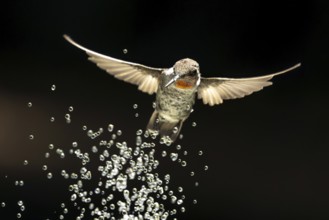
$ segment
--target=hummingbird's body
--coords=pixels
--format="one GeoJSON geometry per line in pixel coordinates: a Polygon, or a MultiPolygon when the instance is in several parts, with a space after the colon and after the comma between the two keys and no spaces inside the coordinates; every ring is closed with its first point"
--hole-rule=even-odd
{"type": "Polygon", "coordinates": [[[187,58],[177,61],[172,68],[155,68],[149,67],[139,64],[128,62],[100,54],[83,47],[64,34],[64,38],[77,47],[85,51],[89,56],[89,60],[97,64],[97,66],[105,70],[110,74],[119,79],[133,84],[138,85],[138,89],[149,94],[156,93],[156,106],[147,126],[147,130],[152,134],[159,134],[163,137],[169,137],[173,142],[177,137],[181,129],[183,122],[189,117],[197,95],[199,99],[203,99],[203,103],[211,106],[221,104],[223,100],[241,98],[272,84],[269,80],[275,76],[289,71],[300,66],[300,63],[283,71],[263,76],[237,79],[216,77],[210,78],[201,77],[199,66],[197,62],[191,59],[187,58]]]}
{"type": "Polygon", "coordinates": [[[169,136],[172,140],[176,139],[183,123],[189,116],[192,110],[192,108],[195,102],[195,97],[197,90],[197,88],[200,83],[200,76],[198,68],[191,68],[187,68],[185,76],[178,80],[168,85],[173,77],[173,75],[177,75],[176,71],[179,66],[183,66],[194,65],[198,67],[198,64],[194,61],[190,59],[183,59],[176,63],[175,67],[164,71],[161,75],[159,79],[159,86],[157,90],[156,97],[156,105],[155,110],[148,124],[147,129],[151,131],[159,131],[161,136],[169,136]]]}

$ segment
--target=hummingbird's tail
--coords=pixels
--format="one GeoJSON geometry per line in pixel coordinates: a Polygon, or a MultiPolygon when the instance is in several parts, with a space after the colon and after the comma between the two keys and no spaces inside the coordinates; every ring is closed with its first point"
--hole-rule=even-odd
{"type": "Polygon", "coordinates": [[[160,137],[169,137],[173,143],[176,140],[179,134],[182,127],[184,120],[169,120],[161,116],[157,110],[155,110],[152,115],[147,126],[147,130],[152,134],[160,134],[160,137]]]}

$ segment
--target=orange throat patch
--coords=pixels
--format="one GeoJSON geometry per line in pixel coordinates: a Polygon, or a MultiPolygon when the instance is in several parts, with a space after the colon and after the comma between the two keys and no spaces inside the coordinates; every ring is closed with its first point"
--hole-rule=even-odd
{"type": "Polygon", "coordinates": [[[177,80],[175,84],[176,87],[182,89],[188,89],[193,88],[194,84],[190,82],[188,82],[184,80],[177,80]]]}

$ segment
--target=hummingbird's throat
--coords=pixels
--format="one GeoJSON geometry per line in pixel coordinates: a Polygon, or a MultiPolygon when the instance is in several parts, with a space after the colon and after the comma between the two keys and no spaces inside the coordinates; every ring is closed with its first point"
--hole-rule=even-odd
{"type": "Polygon", "coordinates": [[[194,84],[191,82],[189,82],[185,80],[178,80],[175,82],[175,86],[178,88],[183,89],[189,89],[194,87],[194,84]]]}

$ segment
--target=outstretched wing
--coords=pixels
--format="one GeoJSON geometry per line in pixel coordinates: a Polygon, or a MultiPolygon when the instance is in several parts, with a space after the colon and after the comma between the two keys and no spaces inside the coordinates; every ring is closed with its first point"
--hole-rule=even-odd
{"type": "Polygon", "coordinates": [[[294,66],[285,70],[275,73],[263,76],[258,77],[242,78],[201,78],[201,82],[198,91],[198,98],[203,100],[203,103],[212,106],[218,104],[222,104],[223,100],[241,98],[245,96],[261,90],[265,87],[273,84],[268,80],[271,80],[274,76],[285,73],[294,69],[302,65],[299,63],[294,66]]]}
{"type": "Polygon", "coordinates": [[[106,70],[110,74],[119,79],[133,84],[138,85],[138,89],[149,94],[152,94],[156,92],[158,87],[159,81],[159,77],[161,73],[164,69],[160,68],[154,68],[145,66],[140,64],[128,62],[100,54],[96,52],[90,50],[80,45],[74,41],[68,36],[64,34],[64,38],[73,45],[85,51],[89,56],[89,60],[95,63],[99,68],[106,70]]]}

